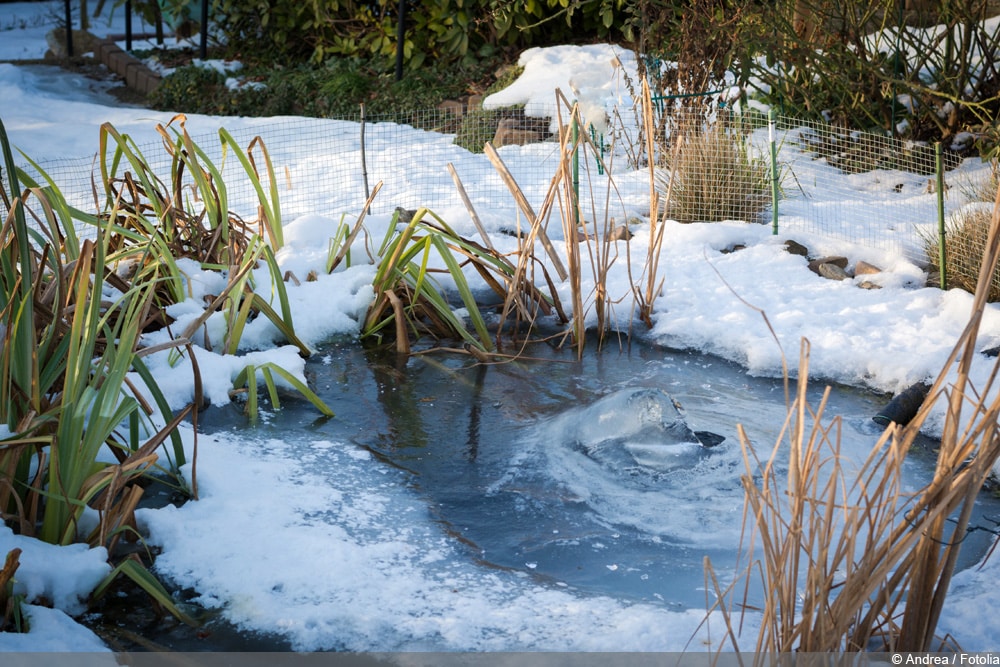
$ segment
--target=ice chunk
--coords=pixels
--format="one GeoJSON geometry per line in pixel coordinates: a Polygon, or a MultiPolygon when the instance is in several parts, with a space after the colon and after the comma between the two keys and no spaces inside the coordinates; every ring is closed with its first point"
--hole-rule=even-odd
{"type": "Polygon", "coordinates": [[[595,460],[616,470],[626,471],[640,467],[658,470],[666,470],[685,465],[692,465],[704,447],[718,444],[722,438],[709,433],[696,433],[691,430],[670,395],[658,388],[638,387],[618,391],[602,398],[588,406],[568,411],[555,419],[552,425],[554,433],[595,460]]]}

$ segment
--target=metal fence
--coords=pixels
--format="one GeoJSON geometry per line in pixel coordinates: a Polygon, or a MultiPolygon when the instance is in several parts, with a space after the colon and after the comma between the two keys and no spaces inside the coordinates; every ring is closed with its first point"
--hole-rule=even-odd
{"type": "MultiPolygon", "coordinates": [[[[665,192],[669,185],[674,205],[691,196],[695,202],[666,211],[673,218],[695,220],[735,220],[775,225],[781,233],[808,232],[896,253],[925,266],[927,238],[936,234],[941,220],[966,204],[965,170],[946,171],[943,181],[948,189],[940,198],[934,149],[875,134],[851,132],[780,116],[770,121],[762,114],[715,109],[711,112],[674,110],[657,117],[653,151],[647,151],[643,127],[634,110],[623,110],[597,131],[593,125],[583,130],[590,141],[580,155],[578,189],[582,214],[588,219],[610,217],[620,221],[648,217],[650,202],[649,152],[658,161],[656,187],[665,192]],[[771,176],[776,173],[778,187],[773,198],[771,176]],[[714,137],[710,128],[723,128],[714,137]]],[[[528,201],[538,211],[563,158],[556,126],[541,121],[474,110],[466,113],[437,109],[398,117],[342,120],[291,118],[229,131],[243,147],[259,136],[267,148],[279,179],[280,207],[285,221],[310,213],[334,217],[358,215],[374,183],[384,184],[369,214],[388,214],[398,207],[412,209],[424,206],[445,217],[469,216],[455,180],[462,182],[474,210],[489,228],[517,225],[524,215],[492,160],[476,149],[486,142],[531,141],[524,145],[504,145],[496,151],[528,201]]],[[[45,161],[40,165],[72,205],[94,212],[92,176],[97,170],[95,155],[45,161]]],[[[258,201],[249,180],[235,160],[225,161],[217,134],[200,134],[189,124],[194,139],[222,169],[232,209],[241,216],[254,215],[258,201]]],[[[161,144],[153,143],[138,147],[154,171],[168,181],[171,160],[161,144]]],[[[959,162],[945,156],[943,170],[951,170],[959,162]]]]}

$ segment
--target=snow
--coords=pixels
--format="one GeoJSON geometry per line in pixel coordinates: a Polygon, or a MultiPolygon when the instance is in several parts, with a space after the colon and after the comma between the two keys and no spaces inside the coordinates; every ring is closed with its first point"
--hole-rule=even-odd
{"type": "MultiPolygon", "coordinates": [[[[542,586],[516,574],[483,570],[454,558],[454,547],[406,490],[405,479],[349,444],[316,439],[310,449],[339,463],[340,474],[313,471],[299,450],[282,441],[261,442],[225,434],[200,438],[198,464],[200,499],[184,506],[139,512],[150,542],[163,548],[156,571],[200,593],[199,604],[223,610],[227,618],[246,631],[278,631],[298,650],[684,650],[708,637],[700,611],[678,611],[542,586]],[[331,576],[331,567],[351,576],[331,576]]],[[[794,360],[801,337],[810,339],[813,376],[894,392],[937,374],[966,323],[972,299],[966,292],[924,287],[924,270],[898,252],[874,250],[800,232],[794,239],[809,246],[878,264],[885,270],[873,278],[883,289],[859,290],[855,281],[821,280],[782,246],[788,235],[773,236],[768,227],[734,222],[684,225],[668,222],[661,270],[664,281],[650,338],[659,344],[708,351],[740,362],[754,375],[780,375],[782,351],[794,360]],[[737,253],[718,253],[737,244],[747,247],[737,253]]],[[[89,90],[46,84],[37,70],[1,63],[2,119],[13,144],[35,160],[94,155],[100,123],[109,122],[141,144],[156,139],[155,124],[167,122],[173,114],[118,106],[89,90]]],[[[0,634],[0,651],[104,651],[102,641],[70,618],[107,569],[103,550],[42,545],[0,527],[0,556],[15,547],[23,549],[17,585],[29,600],[30,634],[0,634]]],[[[315,345],[335,334],[354,335],[371,295],[372,268],[362,264],[327,276],[323,269],[330,232],[339,222],[314,210],[288,220],[278,262],[301,278],[315,268],[321,279],[288,288],[297,331],[307,344],[315,345]]],[[[527,103],[529,112],[552,113],[555,87],[587,104],[596,125],[601,110],[619,101],[632,54],[608,45],[529,50],[520,58],[526,73],[508,89],[486,100],[487,105],[527,103]]],[[[1000,631],[1000,604],[991,592],[1000,568],[994,558],[981,569],[957,573],[940,626],[969,650],[989,650],[1000,631]]],[[[228,403],[232,379],[248,361],[275,361],[304,380],[302,361],[290,346],[277,346],[277,333],[262,322],[248,329],[240,356],[197,350],[207,397],[215,405],[228,403]]],[[[9,3],[0,5],[0,60],[42,58],[47,33],[62,3],[9,3]]],[[[173,406],[185,405],[191,398],[190,368],[159,354],[146,359],[173,406]]],[[[217,275],[186,266],[190,298],[172,310],[180,325],[201,313],[202,297],[218,289],[217,275]]],[[[201,133],[259,127],[282,120],[190,116],[188,127],[201,133]]],[[[991,305],[982,324],[980,349],[1000,343],[1000,308],[991,305]]],[[[617,262],[608,281],[612,297],[630,290],[625,261],[617,262]]],[[[121,9],[111,21],[95,20],[96,35],[123,33],[121,9]]],[[[630,243],[634,257],[644,258],[649,234],[641,226],[630,243]]],[[[985,379],[991,364],[983,357],[973,364],[973,380],[985,379]]],[[[369,216],[374,238],[381,238],[388,216],[369,216]]],[[[320,167],[327,156],[298,155],[294,159],[320,167]]],[[[207,327],[217,350],[222,328],[210,320],[207,327]]],[[[619,304],[616,318],[627,325],[631,309],[619,304]]],[[[971,162],[962,167],[972,174],[987,167],[971,162]]],[[[458,221],[459,230],[473,230],[469,221],[458,221]]],[[[743,637],[754,636],[751,616],[743,637]]]]}

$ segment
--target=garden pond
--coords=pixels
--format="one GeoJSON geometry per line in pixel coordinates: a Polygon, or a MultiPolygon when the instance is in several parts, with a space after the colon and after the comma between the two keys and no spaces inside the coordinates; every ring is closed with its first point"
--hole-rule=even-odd
{"type": "MultiPolygon", "coordinates": [[[[239,404],[207,409],[200,417],[200,430],[262,441],[284,441],[308,467],[336,484],[354,488],[362,465],[399,479],[410,501],[394,522],[410,515],[423,528],[406,533],[414,541],[414,564],[445,540],[450,544],[447,559],[459,561],[468,578],[503,573],[530,580],[532,585],[678,609],[706,609],[705,556],[725,582],[733,577],[742,534],[745,464],[736,425],[743,426],[759,459],[767,461],[787,417],[784,381],[750,376],[738,365],[715,356],[632,343],[590,343],[581,360],[573,350],[535,343],[518,360],[482,365],[469,356],[436,351],[406,357],[364,348],[355,341],[330,342],[307,362],[307,377],[337,417],[321,419],[309,404],[290,395],[279,411],[263,411],[259,424],[250,428],[239,404]],[[347,449],[365,455],[348,459],[334,452],[347,449]],[[686,422],[672,432],[678,413],[686,422]]],[[[834,385],[823,421],[842,419],[841,443],[846,459],[861,462],[879,438],[882,429],[872,420],[890,397],[851,387],[834,385]]],[[[240,632],[218,617],[198,632],[178,626],[144,633],[148,639],[174,650],[281,650],[288,647],[282,636],[240,632]]],[[[984,492],[974,524],[985,528],[968,533],[962,568],[979,561],[993,542],[1000,501],[984,492]]],[[[906,464],[909,490],[917,489],[932,471],[935,441],[923,438],[906,464]]],[[[810,404],[817,405],[826,386],[814,380],[809,390],[810,404]]]]}

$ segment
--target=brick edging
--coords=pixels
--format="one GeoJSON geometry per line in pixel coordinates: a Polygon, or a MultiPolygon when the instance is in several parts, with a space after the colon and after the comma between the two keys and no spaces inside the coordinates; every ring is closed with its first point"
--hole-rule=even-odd
{"type": "Polygon", "coordinates": [[[162,80],[160,76],[136,58],[117,45],[113,39],[96,39],[93,51],[98,60],[116,74],[124,79],[127,86],[146,96],[157,88],[162,80]]]}

